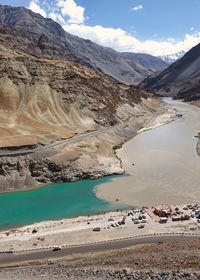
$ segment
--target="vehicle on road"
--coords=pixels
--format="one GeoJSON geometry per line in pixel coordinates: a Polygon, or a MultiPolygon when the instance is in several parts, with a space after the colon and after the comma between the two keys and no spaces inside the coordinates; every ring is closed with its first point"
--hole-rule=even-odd
{"type": "Polygon", "coordinates": [[[54,246],[52,251],[57,251],[61,250],[61,247],[56,245],[57,246],[54,246]]]}

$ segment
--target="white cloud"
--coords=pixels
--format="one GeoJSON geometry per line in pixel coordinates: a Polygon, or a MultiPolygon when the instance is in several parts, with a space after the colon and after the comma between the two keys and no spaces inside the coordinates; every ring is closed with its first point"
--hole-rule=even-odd
{"type": "MultiPolygon", "coordinates": [[[[52,4],[52,2],[45,0],[31,0],[29,8],[35,12],[39,13],[45,17],[47,16],[46,11],[48,11],[48,16],[54,20],[59,22],[67,32],[78,36],[82,38],[88,39],[100,45],[112,48],[118,51],[125,52],[133,52],[148,53],[157,56],[168,55],[176,53],[183,51],[187,51],[194,46],[200,43],[200,32],[195,30],[191,27],[190,33],[192,32],[192,34],[186,34],[183,40],[176,42],[172,37],[162,41],[158,41],[158,35],[156,32],[153,36],[154,39],[150,40],[140,40],[136,38],[136,35],[131,34],[119,28],[118,29],[112,28],[105,28],[100,25],[92,26],[88,26],[83,23],[87,19],[84,15],[85,10],[84,7],[78,6],[75,2],[75,0],[54,0],[54,5],[46,7],[45,3],[52,4]]],[[[136,7],[143,6],[140,5],[136,7]]]]}
{"type": "Polygon", "coordinates": [[[173,38],[168,38],[167,41],[173,43],[175,42],[175,39],[173,38]]]}
{"type": "Polygon", "coordinates": [[[34,12],[37,13],[41,14],[43,17],[46,17],[47,15],[45,11],[39,6],[39,0],[32,0],[30,3],[28,8],[34,12]]]}
{"type": "Polygon", "coordinates": [[[84,21],[85,20],[84,15],[85,8],[82,7],[77,5],[74,0],[58,0],[57,5],[61,8],[61,12],[63,16],[68,16],[69,18],[68,23],[73,24],[82,24],[84,21]]]}
{"type": "Polygon", "coordinates": [[[59,13],[52,12],[48,14],[48,17],[54,20],[55,21],[56,21],[62,24],[65,24],[65,20],[64,19],[59,13]]]}
{"type": "Polygon", "coordinates": [[[135,11],[137,11],[144,8],[143,7],[142,5],[139,5],[134,7],[130,10],[135,11]]]}
{"type": "Polygon", "coordinates": [[[194,46],[200,42],[200,32],[191,35],[185,34],[184,40],[175,43],[174,39],[159,42],[154,40],[147,40],[143,41],[139,40],[125,31],[119,28],[118,29],[110,28],[105,28],[99,25],[93,26],[94,27],[83,25],[71,24],[69,25],[65,25],[63,26],[66,31],[74,35],[96,42],[96,43],[104,46],[109,47],[122,52],[137,52],[148,53],[156,56],[160,56],[169,54],[173,54],[182,51],[187,51],[194,46]]]}

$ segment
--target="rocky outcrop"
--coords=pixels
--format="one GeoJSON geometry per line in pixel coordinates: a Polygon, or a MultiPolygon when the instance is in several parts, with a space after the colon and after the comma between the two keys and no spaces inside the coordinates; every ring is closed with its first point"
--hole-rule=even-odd
{"type": "Polygon", "coordinates": [[[134,61],[139,64],[148,69],[154,72],[161,71],[162,71],[168,67],[169,65],[169,63],[167,63],[158,57],[153,56],[148,54],[142,53],[135,53],[127,52],[123,52],[118,54],[120,55],[120,56],[130,60],[130,61],[134,61]]]}

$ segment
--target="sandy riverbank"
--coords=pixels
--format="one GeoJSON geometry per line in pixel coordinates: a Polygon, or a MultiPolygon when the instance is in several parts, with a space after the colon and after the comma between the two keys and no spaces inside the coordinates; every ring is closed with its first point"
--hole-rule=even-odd
{"type": "MultiPolygon", "coordinates": [[[[140,133],[134,138],[124,144],[122,148],[117,151],[117,155],[121,159],[123,168],[129,176],[124,176],[123,178],[115,179],[110,182],[97,186],[96,190],[98,198],[107,200],[114,203],[117,198],[123,204],[131,205],[139,207],[146,205],[153,205],[161,203],[166,203],[170,205],[177,204],[184,204],[187,200],[194,202],[200,199],[200,192],[199,185],[200,177],[199,168],[200,160],[196,150],[197,138],[193,137],[198,133],[199,129],[200,113],[199,108],[179,101],[168,100],[169,105],[177,109],[177,115],[183,116],[167,125],[151,130],[140,133]]],[[[154,124],[147,128],[141,130],[147,130],[155,127],[167,121],[168,116],[164,114],[163,116],[158,116],[154,124]]]]}
{"type": "MultiPolygon", "coordinates": [[[[139,217],[141,209],[135,209],[135,214],[129,215],[130,210],[124,210],[112,212],[91,216],[83,217],[79,217],[72,219],[65,219],[57,221],[46,221],[15,229],[0,232],[0,252],[12,250],[13,251],[51,248],[56,245],[63,246],[68,246],[75,245],[126,238],[136,236],[143,234],[168,233],[191,233],[200,234],[200,226],[195,217],[187,221],[181,221],[175,222],[170,220],[165,224],[161,224],[153,220],[144,210],[145,223],[135,224],[132,218],[135,217],[135,218],[139,217]],[[118,222],[123,220],[125,216],[125,224],[115,226],[118,222]],[[92,231],[96,227],[101,227],[99,232],[92,231]],[[141,229],[137,227],[142,224],[146,225],[141,229]]],[[[191,214],[191,210],[184,212],[190,214],[191,214]]]]}
{"type": "MultiPolygon", "coordinates": [[[[136,192],[134,188],[127,187],[132,185],[132,181],[135,180],[135,185],[138,179],[138,184],[140,184],[139,180],[145,181],[141,178],[135,178],[128,176],[121,179],[119,178],[111,180],[114,182],[107,184],[103,184],[96,187],[96,195],[99,199],[103,199],[114,203],[117,198],[123,204],[131,205],[140,207],[146,204],[146,205],[151,204],[160,203],[161,199],[155,200],[156,194],[154,188],[154,183],[151,184],[152,190],[152,200],[148,195],[148,199],[145,200],[144,192],[146,188],[145,185],[136,192]],[[126,185],[126,188],[122,187],[126,185]]],[[[117,157],[121,160],[122,166],[126,173],[126,174],[134,176],[135,171],[135,167],[134,156],[132,159],[131,150],[132,150],[131,145],[132,140],[124,144],[121,149],[116,150],[117,157]]],[[[175,110],[168,109],[168,111],[158,116],[152,121],[148,123],[145,127],[141,127],[137,134],[139,134],[145,131],[152,130],[161,126],[168,124],[173,121],[177,118],[175,110]]],[[[141,159],[145,156],[141,153],[141,159]]],[[[174,201],[170,201],[170,203],[174,203],[174,201]]],[[[186,201],[182,201],[183,204],[186,201]]]]}

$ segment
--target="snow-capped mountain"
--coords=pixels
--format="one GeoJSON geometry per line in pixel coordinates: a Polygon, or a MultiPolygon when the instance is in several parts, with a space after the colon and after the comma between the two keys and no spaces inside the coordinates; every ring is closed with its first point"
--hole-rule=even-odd
{"type": "Polygon", "coordinates": [[[186,52],[184,51],[183,51],[176,53],[167,55],[159,56],[159,58],[160,58],[166,62],[166,63],[171,64],[175,62],[177,60],[183,57],[186,52]]]}

